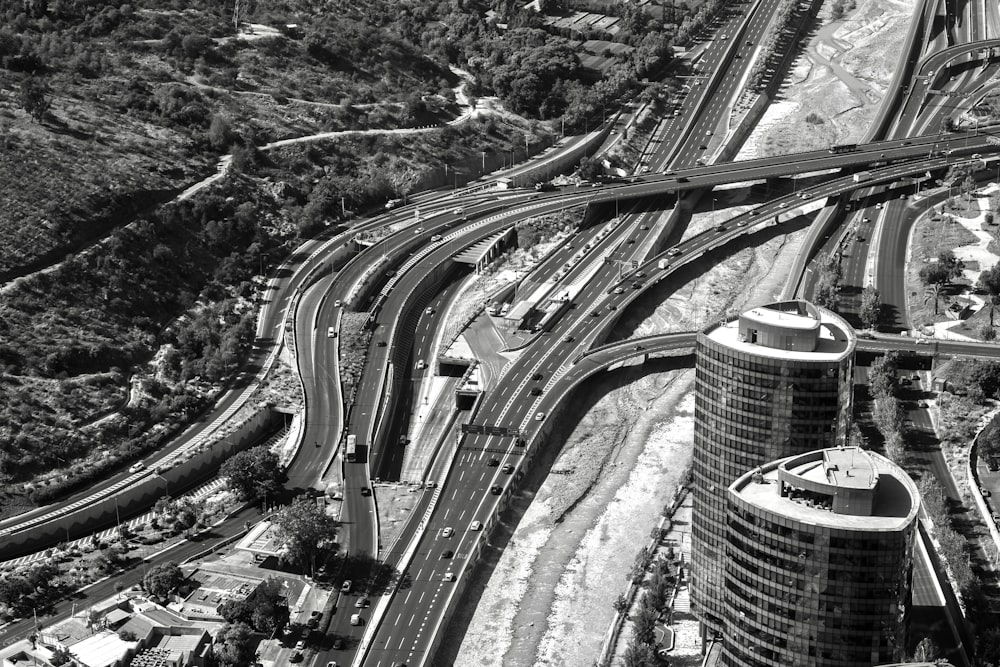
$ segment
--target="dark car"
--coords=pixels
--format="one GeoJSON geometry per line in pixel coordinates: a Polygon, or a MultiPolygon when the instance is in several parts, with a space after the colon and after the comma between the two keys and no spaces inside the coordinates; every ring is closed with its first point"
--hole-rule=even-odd
{"type": "Polygon", "coordinates": [[[543,374],[541,373],[534,373],[531,379],[534,381],[539,381],[543,379],[543,374]]]}
{"type": "Polygon", "coordinates": [[[512,474],[514,470],[514,466],[512,464],[508,463],[503,466],[502,471],[503,473],[508,474],[512,474]]]}
{"type": "Polygon", "coordinates": [[[303,661],[303,655],[300,651],[295,651],[289,658],[290,663],[298,663],[303,661]]]}
{"type": "Polygon", "coordinates": [[[542,394],[542,390],[539,386],[535,386],[530,389],[529,394],[532,396],[538,396],[542,394]]]}
{"type": "Polygon", "coordinates": [[[451,559],[454,554],[455,553],[451,550],[444,550],[441,555],[441,559],[451,559]]]}
{"type": "Polygon", "coordinates": [[[377,346],[380,347],[386,347],[387,344],[385,340],[380,340],[377,342],[377,346]]]}
{"type": "Polygon", "coordinates": [[[600,316],[600,312],[595,310],[590,313],[591,317],[598,317],[600,316]]]}
{"type": "Polygon", "coordinates": [[[493,495],[500,495],[503,491],[502,487],[499,485],[493,485],[490,490],[493,495]]]}
{"type": "Polygon", "coordinates": [[[491,467],[495,467],[499,465],[500,464],[500,460],[496,457],[492,458],[488,461],[487,465],[491,467]]]}

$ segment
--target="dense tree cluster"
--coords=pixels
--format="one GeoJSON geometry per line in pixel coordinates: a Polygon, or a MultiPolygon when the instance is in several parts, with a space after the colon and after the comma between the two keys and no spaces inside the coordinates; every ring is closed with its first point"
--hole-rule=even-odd
{"type": "Polygon", "coordinates": [[[821,259],[819,265],[819,273],[814,292],[814,302],[818,305],[836,311],[839,305],[841,287],[840,282],[842,277],[841,258],[840,253],[830,253],[821,259]]]}
{"type": "Polygon", "coordinates": [[[229,623],[245,623],[258,631],[269,635],[285,626],[289,619],[289,611],[283,591],[282,580],[272,577],[265,580],[252,595],[243,601],[229,600],[224,602],[219,611],[221,616],[229,623]]]}
{"type": "Polygon", "coordinates": [[[260,445],[233,455],[223,463],[220,469],[220,475],[226,479],[229,486],[244,500],[262,500],[269,497],[275,499],[287,478],[281,465],[278,456],[265,445],[260,445]]]}
{"type": "Polygon", "coordinates": [[[179,588],[186,578],[177,564],[173,562],[166,562],[150,567],[143,579],[143,588],[153,596],[162,600],[166,600],[168,596],[179,588]]]}
{"type": "Polygon", "coordinates": [[[234,623],[226,623],[217,633],[213,647],[213,655],[220,665],[236,667],[253,664],[256,657],[256,647],[259,642],[254,636],[252,628],[242,621],[234,623]]]}
{"type": "Polygon", "coordinates": [[[274,516],[274,523],[278,539],[284,544],[285,553],[284,559],[305,569],[314,575],[317,561],[321,559],[324,553],[332,553],[336,547],[335,543],[337,523],[311,496],[300,496],[274,516]]]}
{"type": "MultiPolygon", "coordinates": [[[[933,532],[940,546],[939,553],[946,563],[950,572],[950,577],[966,609],[967,618],[978,619],[988,615],[992,619],[992,614],[984,614],[986,601],[982,588],[982,583],[973,571],[970,562],[967,541],[956,529],[956,522],[949,510],[947,496],[937,479],[930,475],[924,475],[917,483],[924,508],[933,525],[933,532]]],[[[993,621],[979,625],[980,633],[997,622],[993,621]]]]}
{"type": "Polygon", "coordinates": [[[861,296],[861,306],[859,316],[864,326],[869,329],[873,329],[877,328],[881,314],[882,305],[880,297],[879,291],[872,286],[868,286],[863,289],[861,296]]]}
{"type": "Polygon", "coordinates": [[[31,613],[32,609],[43,604],[52,598],[59,590],[56,580],[59,573],[57,567],[51,563],[42,563],[22,572],[5,574],[0,580],[0,616],[15,616],[22,617],[31,613]]]}
{"type": "Polygon", "coordinates": [[[886,456],[901,465],[905,456],[905,448],[903,434],[903,411],[896,397],[898,386],[898,352],[890,351],[874,360],[869,368],[868,377],[869,393],[873,403],[872,414],[875,425],[884,438],[886,456]]]}
{"type": "MultiPolygon", "coordinates": [[[[0,398],[0,475],[15,476],[40,464],[53,467],[84,454],[93,443],[70,424],[25,411],[40,405],[19,377],[44,377],[72,388],[115,381],[125,383],[123,372],[106,373],[108,368],[125,369],[146,361],[166,342],[164,379],[150,382],[148,403],[126,410],[122,418],[100,424],[100,440],[128,457],[159,444],[159,439],[141,436],[148,426],[170,415],[190,416],[204,404],[189,381],[196,377],[216,383],[232,376],[255,336],[254,312],[238,299],[252,294],[251,279],[258,271],[262,252],[278,260],[285,252],[284,239],[271,236],[257,222],[258,211],[252,192],[233,185],[229,193],[242,193],[250,200],[240,204],[224,192],[162,208],[151,216],[114,232],[98,250],[74,255],[53,270],[32,275],[11,290],[0,308],[0,398]],[[189,317],[175,319],[200,301],[203,305],[189,317]],[[39,313],[40,298],[51,306],[39,313]]],[[[98,475],[106,468],[97,466],[87,474],[98,475]]],[[[103,465],[114,465],[119,457],[104,459],[103,465]]],[[[61,488],[46,489],[44,499],[61,488]]]]}

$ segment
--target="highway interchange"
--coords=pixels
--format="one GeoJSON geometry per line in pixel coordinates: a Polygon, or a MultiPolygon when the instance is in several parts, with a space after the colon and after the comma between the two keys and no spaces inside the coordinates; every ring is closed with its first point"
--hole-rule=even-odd
{"type": "MultiPolygon", "coordinates": [[[[392,408],[407,405],[405,394],[435,368],[417,369],[416,360],[434,361],[434,333],[453,282],[452,258],[461,249],[529,217],[585,205],[606,212],[612,202],[625,204],[626,212],[601,235],[602,223],[583,229],[537,268],[533,281],[578,287],[573,306],[547,331],[530,338],[515,361],[507,365],[463,420],[509,428],[516,436],[465,435],[455,451],[443,451],[424,492],[425,518],[408,526],[402,543],[387,556],[397,574],[389,591],[366,612],[363,626],[350,626],[348,609],[337,610],[328,635],[348,639],[345,651],[333,651],[325,641],[314,661],[378,665],[428,664],[466,576],[529,458],[544,444],[550,417],[575,387],[593,373],[632,355],[690,354],[691,333],[604,345],[622,312],[634,301],[672,289],[671,274],[703,270],[728,253],[737,237],[748,244],[781,232],[780,225],[797,224],[795,210],[810,203],[838,209],[838,222],[815,238],[820,253],[843,247],[845,229],[855,234],[844,264],[846,286],[877,285],[893,319],[887,331],[905,330],[905,295],[900,274],[909,229],[928,201],[913,197],[915,186],[907,177],[942,171],[960,161],[985,165],[997,151],[996,140],[984,127],[971,132],[941,134],[942,123],[966,98],[928,94],[932,85],[947,92],[975,91],[997,65],[959,64],[954,74],[940,75],[945,63],[968,60],[952,42],[978,40],[976,15],[964,16],[955,38],[937,35],[920,54],[907,55],[917,69],[894,119],[892,136],[841,155],[822,151],[743,162],[710,164],[731,106],[753,61],[752,51],[767,29],[776,1],[735,4],[715,29],[716,38],[703,50],[688,94],[655,135],[659,148],[646,167],[638,182],[540,193],[533,191],[428,193],[406,207],[300,249],[272,279],[259,330],[263,342],[292,334],[308,405],[301,445],[288,470],[291,489],[322,488],[343,464],[342,550],[373,559],[381,556],[373,496],[362,493],[375,477],[390,478],[404,450],[393,446],[408,427],[392,408]],[[715,185],[812,173],[805,192],[782,192],[717,227],[685,239],[675,220],[654,225],[662,210],[684,197],[698,197],[715,185]],[[326,333],[338,327],[344,308],[368,310],[369,302],[345,304],[374,262],[382,278],[364,294],[373,295],[371,344],[354,403],[345,411],[335,342],[326,333]],[[333,270],[326,254],[361,233],[391,226],[394,231],[333,270]],[[371,450],[360,463],[343,463],[337,456],[346,433],[355,433],[371,450]],[[860,169],[872,174],[862,185],[849,174],[860,169]],[[853,210],[845,217],[842,206],[854,193],[853,210]],[[951,46],[946,57],[933,52],[951,46]]],[[[991,354],[989,346],[940,343],[920,352],[991,354]]],[[[890,336],[860,343],[869,349],[913,349],[912,341],[890,336]]],[[[130,476],[121,475],[69,502],[85,500],[130,476]]],[[[6,531],[52,508],[0,524],[6,531]]],[[[222,414],[238,398],[235,391],[214,414],[222,414]]],[[[263,354],[251,361],[251,370],[263,364],[263,354]]],[[[983,5],[971,2],[964,10],[973,13],[983,5]]]]}

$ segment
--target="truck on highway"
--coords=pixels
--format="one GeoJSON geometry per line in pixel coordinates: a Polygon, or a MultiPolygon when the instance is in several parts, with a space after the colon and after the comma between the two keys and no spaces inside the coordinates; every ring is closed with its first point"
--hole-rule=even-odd
{"type": "Polygon", "coordinates": [[[839,154],[853,152],[857,150],[858,148],[857,144],[843,144],[841,145],[833,145],[828,149],[830,154],[839,154]]]}
{"type": "Polygon", "coordinates": [[[870,171],[860,171],[853,174],[853,181],[857,183],[867,181],[871,179],[872,175],[870,171]]]}
{"type": "Polygon", "coordinates": [[[660,269],[664,269],[668,268],[669,264],[669,260],[667,259],[660,259],[657,264],[659,270],[660,269]]]}
{"type": "Polygon", "coordinates": [[[357,437],[353,433],[347,436],[345,460],[348,462],[357,462],[357,437]]]}

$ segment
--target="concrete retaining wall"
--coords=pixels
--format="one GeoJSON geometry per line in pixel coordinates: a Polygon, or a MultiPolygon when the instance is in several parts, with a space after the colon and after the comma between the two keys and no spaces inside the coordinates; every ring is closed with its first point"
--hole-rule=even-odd
{"type": "Polygon", "coordinates": [[[0,546],[0,559],[9,559],[45,548],[63,541],[82,538],[146,510],[160,497],[174,490],[188,487],[214,474],[225,459],[233,453],[247,448],[282,425],[285,416],[268,406],[261,406],[255,415],[243,423],[237,431],[204,447],[201,451],[161,473],[150,472],[149,476],[141,482],[120,492],[114,496],[26,531],[9,535],[0,546]]]}
{"type": "Polygon", "coordinates": [[[982,435],[986,428],[1000,417],[1000,412],[994,411],[992,418],[985,421],[976,435],[970,450],[966,468],[967,477],[970,487],[970,493],[980,514],[990,533],[994,547],[990,555],[993,568],[998,566],[998,554],[1000,554],[1000,531],[992,517],[993,513],[986,502],[981,490],[981,486],[978,475],[978,446],[982,435]]]}

